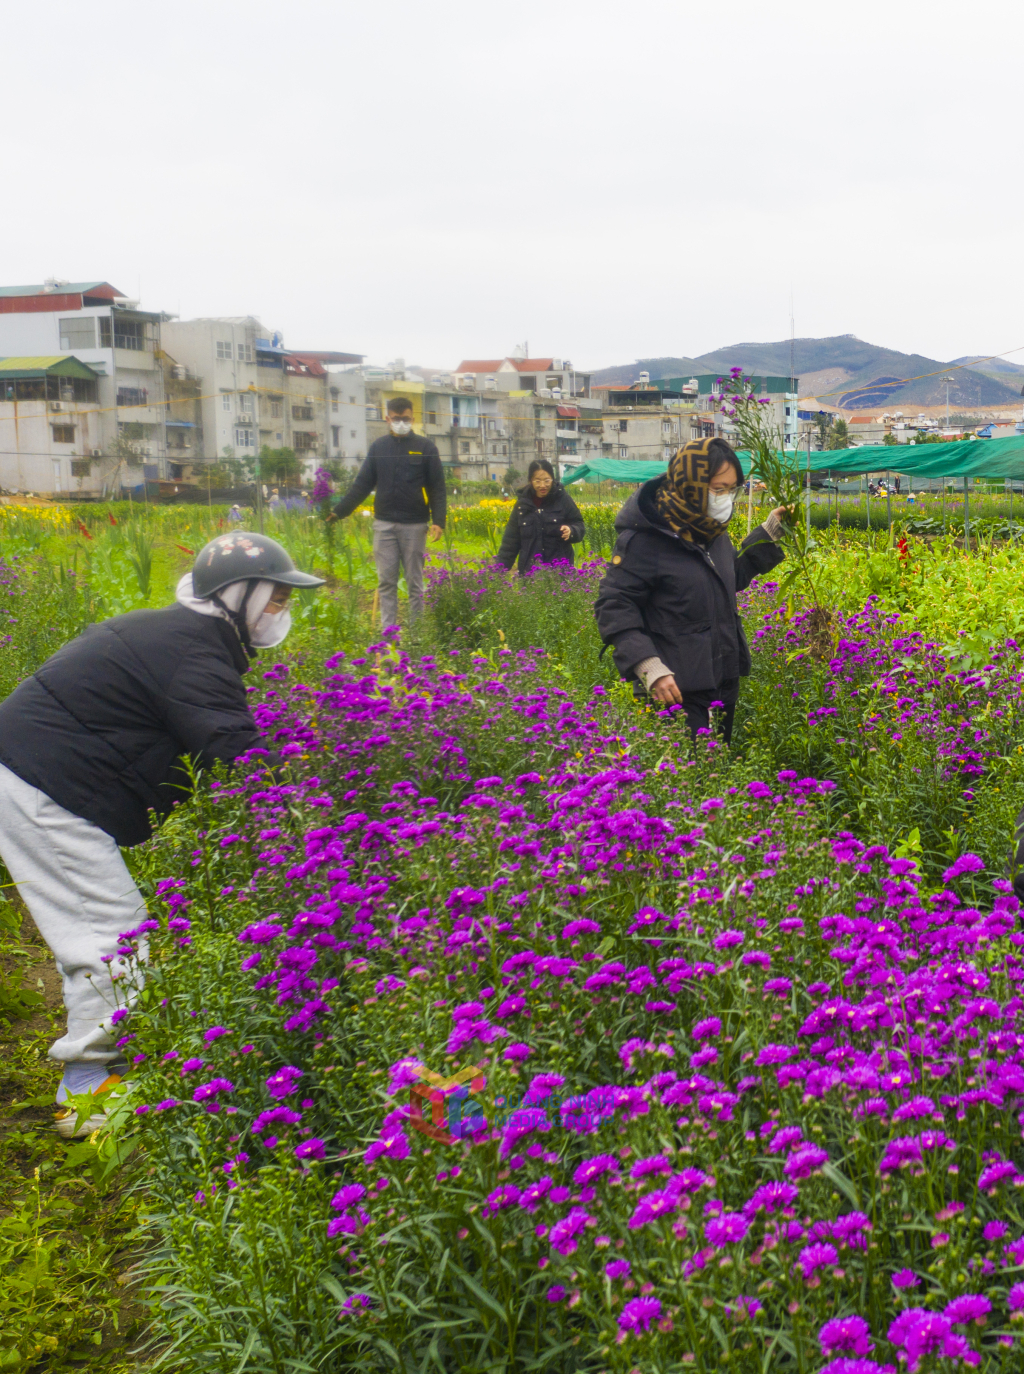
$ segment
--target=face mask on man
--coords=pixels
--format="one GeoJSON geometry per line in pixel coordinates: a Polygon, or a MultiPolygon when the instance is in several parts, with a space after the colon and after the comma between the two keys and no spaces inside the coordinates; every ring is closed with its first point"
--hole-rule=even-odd
{"type": "Polygon", "coordinates": [[[412,425],[410,421],[403,419],[390,419],[389,424],[392,434],[398,437],[404,437],[411,433],[412,429],[412,425]]]}
{"type": "Polygon", "coordinates": [[[708,494],[708,514],[710,518],[722,524],[726,524],[730,520],[733,510],[735,497],[731,494],[713,491],[708,494]]]}

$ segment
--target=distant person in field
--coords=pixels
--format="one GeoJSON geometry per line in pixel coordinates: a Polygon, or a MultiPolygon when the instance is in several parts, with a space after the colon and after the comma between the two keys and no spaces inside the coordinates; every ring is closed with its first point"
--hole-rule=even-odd
{"type": "Polygon", "coordinates": [[[573,500],[556,478],[551,464],[546,459],[536,459],[529,464],[527,484],[518,492],[518,498],[507,523],[496,560],[509,570],[517,559],[519,575],[523,576],[535,566],[560,562],[574,563],[572,544],[583,540],[585,532],[583,517],[573,500]]]}
{"type": "Polygon", "coordinates": [[[408,589],[410,619],[418,618],[423,611],[426,544],[428,535],[434,543],[442,538],[446,516],[446,487],[438,449],[431,440],[413,432],[413,406],[406,397],[394,397],[388,401],[386,411],[389,433],[374,441],[348,493],[336,504],[331,520],[349,517],[370,494],[374,492],[374,556],[377,569],[382,627],[398,625],[398,583],[400,572],[404,572],[408,589]]]}
{"type": "MultiPolygon", "coordinates": [[[[228,763],[262,742],[248,704],[243,677],[257,648],[280,645],[290,629],[289,595],[294,587],[317,587],[323,580],[297,570],[284,547],[261,534],[234,531],[220,535],[201,550],[191,571],[179,580],[174,606],[130,612],[86,627],[0,703],[0,857],[55,959],[62,978],[68,1030],[49,1050],[64,1069],[55,1100],[114,1092],[125,1070],[113,1015],[126,999],[115,992],[119,938],[146,918],[146,907],[119,851],[150,838],[150,810],[164,816],[188,791],[188,775],[180,765],[186,757],[207,768],[219,760],[228,763]]],[[[84,1136],[103,1124],[103,1098],[82,1119],[72,1107],[60,1107],[55,1128],[65,1137],[84,1136]]]]}
{"type": "Polygon", "coordinates": [[[611,646],[617,671],[661,707],[682,706],[691,735],[709,727],[712,704],[720,703],[719,729],[727,743],[731,738],[740,678],[750,674],[750,658],[735,596],[757,576],[773,569],[784,556],[778,544],[786,508],[777,508],[744,541],[738,554],[726,532],[744,479],[735,451],[721,438],[689,442],[677,451],[663,477],[646,482],[625,504],[614,522],[619,534],[610,565],[600,585],[595,611],[602,642],[611,646]]]}

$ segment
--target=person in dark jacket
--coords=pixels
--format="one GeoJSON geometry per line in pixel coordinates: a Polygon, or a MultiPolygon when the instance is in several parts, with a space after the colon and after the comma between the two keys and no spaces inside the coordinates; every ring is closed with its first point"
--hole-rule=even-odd
{"type": "Polygon", "coordinates": [[[769,571],[784,558],[778,543],[786,508],[778,508],[746,538],[738,554],[726,531],[743,478],[737,455],[726,441],[716,438],[689,442],[672,457],[664,477],[647,482],[625,504],[615,521],[619,533],[610,566],[600,586],[595,609],[601,640],[613,647],[615,664],[624,679],[632,680],[662,706],[682,705],[692,735],[709,726],[709,710],[716,701],[725,707],[719,723],[725,740],[730,740],[740,678],[750,674],[750,658],[735,596],[758,575],[769,571]]]}
{"type": "Polygon", "coordinates": [[[537,459],[530,463],[527,484],[520,490],[516,504],[509,517],[497,557],[499,563],[509,570],[518,557],[518,574],[523,577],[533,566],[558,562],[574,562],[572,544],[583,540],[585,528],[581,513],[562,485],[555,480],[553,468],[547,460],[537,459]]]}
{"type": "Polygon", "coordinates": [[[423,574],[428,533],[435,543],[442,537],[446,516],[446,488],[438,450],[431,440],[412,431],[413,406],[406,397],[393,397],[386,403],[389,434],[374,441],[349,491],[335,506],[332,519],[346,518],[374,491],[374,555],[377,568],[382,627],[398,625],[398,580],[400,569],[406,575],[411,619],[423,614],[423,574]]]}
{"type": "MultiPolygon", "coordinates": [[[[65,1068],[56,1098],[113,1090],[124,1068],[111,1033],[119,937],[145,918],[145,904],[118,850],[150,837],[149,810],[164,816],[188,788],[182,758],[190,758],[203,767],[230,762],[260,742],[242,678],[257,648],[279,645],[291,627],[287,602],[292,587],[319,587],[323,580],[296,570],[285,548],[265,536],[239,531],[221,535],[200,551],[192,571],[179,581],[175,605],[157,610],[139,610],[88,626],[0,703],[0,856],[54,957],[62,976],[68,1030],[49,1051],[65,1068]]],[[[102,1123],[102,1115],[90,1115],[79,1125],[77,1111],[58,1112],[57,1128],[63,1136],[84,1135],[102,1123]]]]}

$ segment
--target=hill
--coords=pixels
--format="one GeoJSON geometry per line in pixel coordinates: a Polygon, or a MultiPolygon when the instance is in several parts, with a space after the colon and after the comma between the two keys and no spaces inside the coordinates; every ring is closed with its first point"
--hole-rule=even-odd
{"type": "Polygon", "coordinates": [[[998,359],[983,362],[973,355],[947,362],[922,355],[908,354],[868,343],[851,334],[821,338],[739,343],[693,358],[638,359],[633,365],[602,368],[591,375],[594,383],[624,384],[635,381],[640,370],[648,370],[652,377],[677,376],[687,372],[723,372],[736,365],[754,374],[784,376],[790,373],[791,346],[801,395],[815,395],[826,404],[852,409],[903,408],[943,405],[946,397],[945,375],[955,379],[949,385],[950,408],[962,410],[1019,405],[1024,367],[998,359]]]}

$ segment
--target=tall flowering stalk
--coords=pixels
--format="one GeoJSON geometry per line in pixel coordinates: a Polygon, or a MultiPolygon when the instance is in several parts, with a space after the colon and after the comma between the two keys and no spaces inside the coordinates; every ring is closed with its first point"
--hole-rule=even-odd
{"type": "Polygon", "coordinates": [[[773,418],[768,398],[756,395],[751,378],[743,375],[742,369],[734,366],[724,384],[720,410],[731,422],[739,436],[739,447],[748,451],[751,458],[750,480],[763,482],[772,507],[786,507],[787,515],[783,522],[782,543],[788,556],[788,566],[779,583],[780,596],[799,588],[804,592],[817,614],[821,631],[827,631],[828,613],[823,607],[817,581],[813,553],[817,546],[808,524],[797,516],[797,511],[809,501],[796,454],[787,455],[784,448],[784,437],[773,418]]]}
{"type": "Polygon", "coordinates": [[[327,552],[328,572],[334,578],[334,526],[330,519],[333,490],[332,476],[326,468],[320,466],[316,471],[313,489],[310,498],[311,504],[316,510],[323,524],[327,552]]]}

